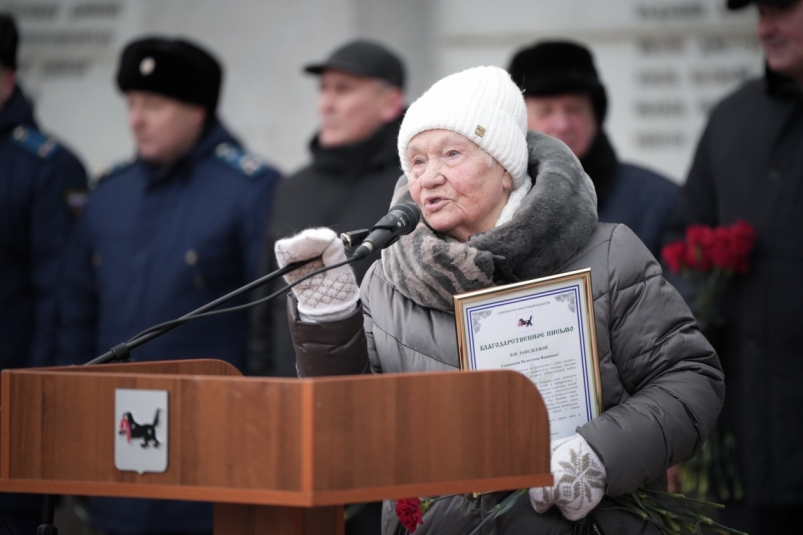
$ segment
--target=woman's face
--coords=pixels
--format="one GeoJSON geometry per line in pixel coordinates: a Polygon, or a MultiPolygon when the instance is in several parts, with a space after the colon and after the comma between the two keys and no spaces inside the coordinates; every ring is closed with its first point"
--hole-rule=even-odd
{"type": "Polygon", "coordinates": [[[409,187],[413,199],[420,209],[428,224],[435,230],[453,236],[464,243],[472,235],[493,228],[507,201],[512,188],[512,179],[502,166],[470,140],[459,134],[445,130],[429,130],[416,135],[408,145],[405,157],[410,170],[409,187]]]}

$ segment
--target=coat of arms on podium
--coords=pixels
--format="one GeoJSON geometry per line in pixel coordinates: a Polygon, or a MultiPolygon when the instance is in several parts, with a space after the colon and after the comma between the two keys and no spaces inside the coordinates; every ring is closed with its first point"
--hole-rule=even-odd
{"type": "Polygon", "coordinates": [[[140,474],[147,472],[166,472],[168,464],[168,392],[161,390],[115,389],[115,424],[114,433],[115,455],[115,466],[119,471],[134,471],[140,474]]]}

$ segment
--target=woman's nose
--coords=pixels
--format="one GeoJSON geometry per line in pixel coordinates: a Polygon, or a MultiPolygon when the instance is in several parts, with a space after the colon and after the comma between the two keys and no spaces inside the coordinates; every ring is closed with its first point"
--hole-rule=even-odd
{"type": "Polygon", "coordinates": [[[427,168],[421,178],[421,184],[423,188],[431,189],[440,185],[446,180],[442,172],[442,165],[436,160],[428,162],[427,168]]]}

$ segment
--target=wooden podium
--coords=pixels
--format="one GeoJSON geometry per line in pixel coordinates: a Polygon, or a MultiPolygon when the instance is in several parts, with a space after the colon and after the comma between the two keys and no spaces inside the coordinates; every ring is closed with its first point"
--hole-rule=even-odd
{"type": "Polygon", "coordinates": [[[247,378],[223,361],[195,360],[74,367],[4,370],[0,382],[0,491],[11,492],[194,500],[215,502],[215,534],[343,534],[343,504],[390,499],[512,489],[551,485],[548,418],[540,394],[527,378],[515,372],[457,372],[345,376],[310,379],[247,378]],[[115,442],[120,424],[115,415],[115,389],[163,390],[169,393],[168,463],[166,472],[137,474],[115,468],[115,442]]]}

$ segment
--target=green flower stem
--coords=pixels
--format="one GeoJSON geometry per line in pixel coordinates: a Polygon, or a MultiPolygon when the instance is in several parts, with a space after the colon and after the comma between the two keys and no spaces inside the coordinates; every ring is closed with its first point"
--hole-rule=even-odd
{"type": "Polygon", "coordinates": [[[728,534],[743,535],[748,535],[748,533],[737,530],[720,524],[712,521],[712,528],[716,531],[722,533],[728,534]]]}
{"type": "Polygon", "coordinates": [[[443,495],[445,496],[440,496],[432,498],[425,497],[420,499],[420,504],[422,515],[426,513],[436,502],[446,499],[450,499],[457,495],[443,495]]]}
{"type": "Polygon", "coordinates": [[[673,493],[651,489],[643,488],[644,492],[657,495],[665,496],[681,500],[684,500],[696,503],[705,506],[707,506],[719,509],[724,509],[725,505],[717,503],[698,499],[685,496],[684,494],[673,493]]]}
{"type": "Polygon", "coordinates": [[[665,535],[680,535],[685,532],[703,535],[704,529],[727,535],[747,535],[740,531],[729,528],[718,523],[696,510],[696,506],[705,506],[723,509],[723,505],[695,499],[688,498],[682,494],[672,493],[640,487],[636,492],[610,499],[614,506],[604,507],[605,510],[624,510],[637,516],[653,524],[665,535]]]}
{"type": "MultiPolygon", "coordinates": [[[[725,505],[687,497],[683,494],[639,487],[635,492],[609,499],[611,504],[601,509],[622,511],[632,514],[657,527],[663,535],[675,535],[694,534],[705,535],[705,531],[711,531],[724,535],[749,535],[743,532],[730,528],[716,522],[698,511],[696,507],[702,506],[722,509],[725,505]]],[[[486,524],[510,510],[521,496],[527,493],[528,489],[521,489],[512,493],[488,511],[486,516],[468,535],[478,535],[486,524]]],[[[435,502],[452,498],[459,495],[447,495],[433,498],[421,498],[422,514],[429,510],[435,502]]],[[[462,495],[465,503],[467,495],[462,495]]]]}

